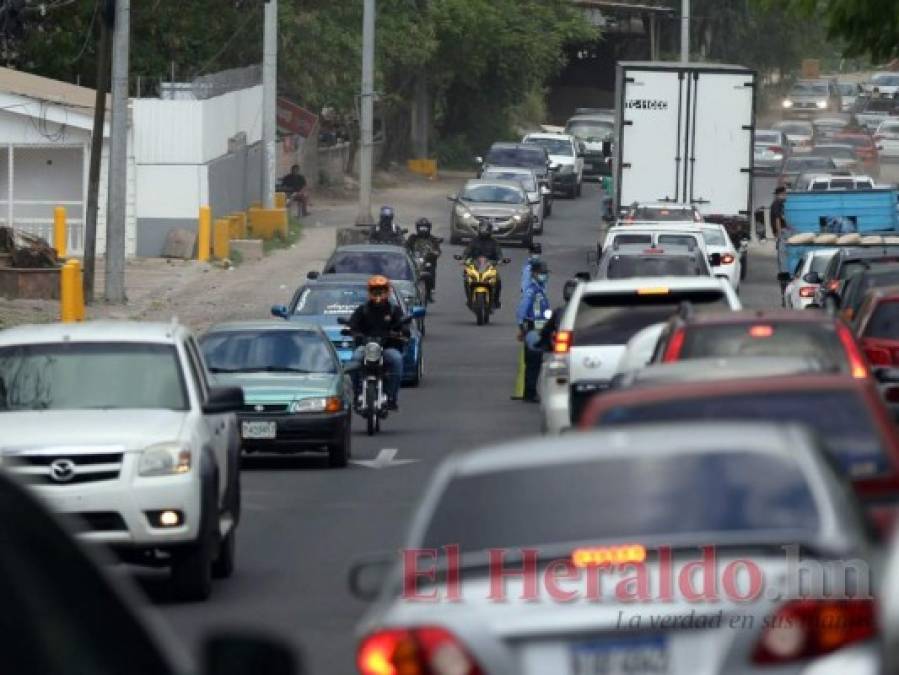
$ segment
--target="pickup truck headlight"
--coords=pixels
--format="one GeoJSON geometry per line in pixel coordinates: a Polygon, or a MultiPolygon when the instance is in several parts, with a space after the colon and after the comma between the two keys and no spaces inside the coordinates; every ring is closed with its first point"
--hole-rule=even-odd
{"type": "Polygon", "coordinates": [[[815,103],[819,109],[826,109],[829,103],[825,100],[819,100],[815,103]]]}
{"type": "Polygon", "coordinates": [[[181,443],[169,442],[152,445],[146,448],[142,452],[139,460],[138,471],[139,476],[167,476],[188,473],[191,468],[191,454],[190,449],[181,443]]]}
{"type": "Polygon", "coordinates": [[[296,400],[291,403],[288,408],[288,412],[296,414],[310,412],[337,412],[343,409],[343,400],[339,397],[315,397],[296,400]]]}

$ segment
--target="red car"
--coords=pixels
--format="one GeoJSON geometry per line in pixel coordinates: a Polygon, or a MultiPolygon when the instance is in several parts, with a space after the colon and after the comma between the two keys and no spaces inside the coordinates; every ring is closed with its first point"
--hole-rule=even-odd
{"type": "Polygon", "coordinates": [[[856,335],[864,354],[872,366],[893,367],[899,365],[899,285],[874,289],[868,293],[860,309],[856,323],[856,335]]]}
{"type": "Polygon", "coordinates": [[[840,374],[804,374],[725,381],[681,383],[610,391],[592,399],[580,421],[579,428],[583,430],[618,425],[658,423],[676,421],[724,420],[799,423],[818,433],[827,448],[851,481],[859,498],[882,533],[891,532],[899,506],[899,433],[873,381],[859,379],[840,374]]]}
{"type": "Polygon", "coordinates": [[[861,350],[850,328],[841,320],[820,312],[780,310],[766,311],[744,311],[724,313],[692,314],[685,311],[670,319],[658,342],[652,362],[671,362],[694,358],[727,357],[811,357],[820,360],[825,367],[862,379],[869,378],[870,372],[861,350]]]}
{"type": "Polygon", "coordinates": [[[880,158],[874,138],[869,134],[862,132],[843,132],[834,135],[833,142],[838,143],[852,145],[859,163],[859,168],[866,172],[876,176],[879,174],[880,166],[880,158]]]}

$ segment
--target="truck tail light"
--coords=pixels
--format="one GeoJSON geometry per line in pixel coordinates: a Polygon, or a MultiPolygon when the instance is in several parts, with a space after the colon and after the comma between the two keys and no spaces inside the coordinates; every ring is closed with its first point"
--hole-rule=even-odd
{"type": "Polygon", "coordinates": [[[837,333],[846,353],[849,364],[852,377],[859,379],[867,379],[870,373],[863,354],[853,335],[845,323],[839,322],[837,328],[837,333]]]}
{"type": "Polygon", "coordinates": [[[674,362],[678,360],[683,347],[686,335],[685,329],[679,328],[674,332],[669,341],[663,356],[663,362],[674,362]]]}
{"type": "Polygon", "coordinates": [[[726,265],[731,264],[735,261],[735,257],[730,254],[723,254],[720,258],[720,265],[726,265]]]}
{"type": "Polygon", "coordinates": [[[370,634],[361,642],[357,655],[357,666],[361,675],[483,675],[483,671],[469,655],[455,636],[447,630],[437,627],[421,627],[412,629],[387,629],[370,634]]]}
{"type": "Polygon", "coordinates": [[[554,353],[559,354],[569,354],[573,341],[573,335],[571,331],[561,330],[555,334],[553,348],[554,353]]]}
{"type": "Polygon", "coordinates": [[[850,599],[846,600],[796,600],[787,603],[767,622],[752,657],[753,663],[761,665],[779,665],[824,655],[853,644],[871,639],[877,635],[876,611],[872,599],[850,599]]]}

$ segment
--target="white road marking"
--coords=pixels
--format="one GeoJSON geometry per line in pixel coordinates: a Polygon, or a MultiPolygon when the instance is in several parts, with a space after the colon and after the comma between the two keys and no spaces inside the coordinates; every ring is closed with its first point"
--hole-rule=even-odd
{"type": "Polygon", "coordinates": [[[391,448],[385,448],[380,450],[374,460],[350,460],[351,463],[369,468],[378,469],[388,468],[413,463],[419,461],[418,459],[395,459],[399,449],[391,448]]]}

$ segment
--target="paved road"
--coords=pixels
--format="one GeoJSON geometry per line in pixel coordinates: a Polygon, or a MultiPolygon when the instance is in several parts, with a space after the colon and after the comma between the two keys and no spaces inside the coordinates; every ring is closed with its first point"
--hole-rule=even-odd
{"type": "MultiPolygon", "coordinates": [[[[437,303],[430,308],[426,343],[427,375],[421,388],[403,390],[400,413],[386,421],[384,433],[370,440],[356,423],[353,452],[357,459],[373,459],[382,448],[397,448],[399,457],[417,462],[379,470],[356,465],[347,470],[327,470],[324,459],[312,456],[247,461],[243,477],[244,517],[239,530],[238,570],[231,580],[218,584],[209,603],[189,605],[168,604],[162,596],[162,585],[152,575],[142,578],[145,586],[179,635],[194,647],[209,628],[237,625],[268,629],[302,647],[312,674],[353,673],[354,625],[365,608],[346,591],[345,576],[349,561],[362,554],[396,549],[411,511],[436,463],[450,452],[539,432],[536,407],[511,400],[516,354],[514,310],[523,251],[508,250],[514,262],[503,270],[506,287],[504,307],[492,325],[480,329],[462,302],[458,267],[449,246],[440,264],[437,303]]],[[[558,301],[564,279],[585,266],[587,249],[595,243],[599,193],[596,185],[588,185],[578,201],[558,200],[542,241],[551,269],[551,295],[558,301]]],[[[773,247],[752,251],[749,278],[743,288],[744,303],[761,308],[779,303],[774,280],[773,247]]],[[[430,214],[437,223],[445,223],[449,205],[436,199],[430,214]]],[[[771,187],[756,192],[759,201],[768,201],[771,187]]],[[[272,299],[260,298],[260,317],[272,299]]]]}

